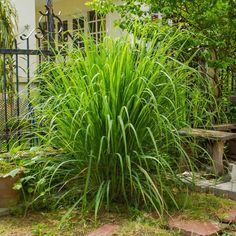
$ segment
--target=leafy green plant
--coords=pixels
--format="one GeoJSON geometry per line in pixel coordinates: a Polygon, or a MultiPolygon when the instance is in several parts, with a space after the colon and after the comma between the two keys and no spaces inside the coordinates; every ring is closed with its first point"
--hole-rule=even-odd
{"type": "Polygon", "coordinates": [[[15,157],[14,158],[9,155],[9,153],[5,153],[0,155],[0,177],[9,176],[15,177],[18,174],[23,172],[22,163],[20,159],[15,157]]]}
{"type": "Polygon", "coordinates": [[[33,227],[32,234],[35,236],[47,236],[48,234],[46,232],[48,227],[46,225],[42,224],[37,224],[37,225],[33,227]]]}
{"type": "Polygon", "coordinates": [[[0,48],[11,48],[14,43],[15,32],[16,22],[16,12],[14,7],[11,2],[12,1],[6,0],[1,0],[0,5],[0,48]]]}
{"type": "MultiPolygon", "coordinates": [[[[9,49],[13,48],[14,44],[15,36],[15,30],[17,29],[17,25],[16,18],[17,20],[16,12],[15,8],[10,0],[1,0],[0,3],[0,48],[5,48],[9,49]]],[[[9,111],[12,112],[14,105],[14,100],[13,95],[15,92],[13,88],[14,86],[13,87],[14,62],[13,57],[10,55],[5,55],[5,62],[4,61],[3,54],[1,54],[0,57],[0,93],[1,95],[0,100],[1,106],[2,106],[4,98],[3,99],[3,94],[4,88],[8,93],[8,103],[10,108],[9,111]],[[6,87],[5,89],[4,86],[4,76],[5,76],[6,82],[6,87]],[[5,75],[4,74],[4,64],[2,63],[6,63],[5,64],[5,75]]],[[[2,129],[3,128],[1,124],[0,125],[0,133],[2,129]]],[[[1,112],[3,112],[4,113],[2,108],[1,107],[1,112]]]]}
{"type": "Polygon", "coordinates": [[[34,202],[49,198],[57,199],[56,203],[66,201],[75,207],[80,206],[82,210],[95,210],[95,216],[102,207],[109,209],[110,203],[120,203],[139,208],[145,207],[154,209],[161,215],[167,210],[170,202],[176,205],[175,198],[176,190],[181,185],[177,175],[180,157],[183,154],[192,169],[194,164],[188,158],[181,145],[181,140],[176,130],[184,126],[195,125],[202,125],[211,122],[213,114],[206,110],[213,102],[208,85],[194,69],[178,61],[179,50],[174,49],[182,33],[177,32],[161,38],[158,32],[151,38],[146,38],[146,34],[138,38],[135,35],[118,39],[105,38],[99,45],[95,44],[91,38],[84,38],[85,46],[84,50],[78,49],[66,49],[66,61],[61,60],[61,55],[55,56],[55,60],[44,64],[41,69],[36,79],[44,88],[41,94],[41,101],[37,98],[33,100],[35,114],[38,124],[42,125],[39,129],[38,135],[44,144],[63,150],[66,154],[50,157],[38,157],[27,163],[24,184],[33,188],[34,202]]]}
{"type": "MultiPolygon", "coordinates": [[[[118,3],[110,0],[93,0],[88,4],[94,9],[101,13],[118,12],[121,16],[117,24],[121,28],[133,32],[133,22],[138,19],[139,23],[139,30],[142,31],[145,25],[149,25],[149,33],[151,34],[161,28],[167,28],[168,30],[180,28],[189,32],[188,37],[184,39],[188,41],[182,51],[182,60],[185,61],[195,53],[197,54],[192,62],[193,66],[209,79],[211,79],[212,83],[219,106],[223,112],[228,111],[231,104],[225,102],[231,94],[234,94],[236,89],[234,81],[236,71],[235,63],[236,57],[234,46],[236,44],[235,40],[236,20],[236,0],[193,1],[179,0],[174,1],[152,0],[143,0],[139,1],[131,0],[123,0],[118,3]]],[[[225,116],[221,117],[220,114],[215,121],[217,123],[226,122],[229,120],[233,121],[230,113],[227,120],[225,116]]]]}
{"type": "Polygon", "coordinates": [[[2,160],[0,162],[0,173],[1,175],[9,173],[11,171],[17,167],[13,164],[2,160]]]}
{"type": "MultiPolygon", "coordinates": [[[[23,173],[24,169],[17,163],[12,160],[0,160],[0,178],[3,179],[7,177],[11,177],[13,178],[23,173]]],[[[14,189],[19,190],[18,186],[14,186],[14,189]]]]}

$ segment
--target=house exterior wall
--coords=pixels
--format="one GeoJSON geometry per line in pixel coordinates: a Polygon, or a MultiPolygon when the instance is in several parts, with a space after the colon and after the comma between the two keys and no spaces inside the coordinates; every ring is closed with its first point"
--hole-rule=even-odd
{"type": "MultiPolygon", "coordinates": [[[[26,49],[26,41],[22,41],[19,37],[23,34],[27,35],[32,31],[34,30],[36,26],[35,17],[35,8],[36,8],[34,0],[11,0],[16,9],[18,20],[17,18],[18,26],[16,31],[17,35],[17,43],[18,43],[17,47],[21,49],[26,49]]],[[[19,82],[19,89],[22,94],[25,94],[27,79],[26,73],[27,69],[26,58],[27,57],[21,56],[17,59],[19,59],[19,77],[20,75],[19,82]]],[[[30,76],[33,77],[34,71],[35,71],[37,62],[36,57],[31,57],[30,62],[30,76]]],[[[32,49],[36,49],[36,39],[33,34],[29,39],[29,48],[32,49]]]]}
{"type": "MultiPolygon", "coordinates": [[[[27,49],[27,43],[25,40],[21,40],[20,37],[23,34],[28,35],[35,30],[36,25],[35,16],[35,8],[36,8],[34,0],[11,0],[16,9],[17,15],[17,21],[18,25],[16,31],[17,47],[20,49],[27,49]]],[[[23,110],[27,109],[26,103],[27,99],[27,81],[28,83],[27,74],[28,69],[27,66],[27,57],[22,55],[21,54],[18,58],[19,67],[18,71],[19,75],[19,87],[20,109],[21,115],[23,110]]],[[[36,69],[37,65],[37,56],[30,56],[30,62],[29,66],[30,70],[30,77],[32,78],[36,69]]],[[[36,49],[36,39],[33,32],[31,37],[29,37],[29,49],[36,49]]],[[[16,104],[11,104],[15,110],[16,104]]],[[[14,78],[15,86],[16,88],[16,78],[14,78]]],[[[8,114],[12,114],[9,111],[8,114]]]]}
{"type": "MultiPolygon", "coordinates": [[[[18,17],[17,21],[18,25],[16,32],[17,33],[16,37],[18,42],[17,47],[20,49],[27,49],[27,42],[20,39],[20,36],[23,34],[27,35],[32,34],[29,38],[29,49],[37,49],[37,41],[35,37],[36,30],[41,16],[39,11],[45,12],[45,6],[46,0],[10,0],[15,6],[17,13],[18,17]]],[[[85,34],[91,33],[89,30],[89,15],[92,10],[86,4],[87,0],[53,0],[54,13],[57,14],[61,11],[60,17],[62,21],[68,21],[68,29],[73,35],[73,19],[77,19],[82,16],[85,20],[85,34]]],[[[30,90],[32,96],[34,96],[33,91],[29,88],[27,84],[28,80],[27,75],[28,69],[29,69],[30,73],[30,79],[34,77],[34,73],[37,67],[38,63],[38,56],[30,56],[29,68],[28,68],[27,63],[27,57],[22,55],[18,56],[18,57],[19,68],[18,66],[19,80],[19,94],[15,94],[19,97],[20,101],[19,107],[20,111],[20,115],[26,114],[29,110],[28,101],[28,91],[30,90]]],[[[114,37],[119,37],[121,33],[119,30],[114,27],[114,20],[118,19],[119,15],[115,13],[105,15],[105,20],[106,24],[104,29],[107,35],[114,37]]],[[[8,118],[16,116],[16,96],[14,95],[12,100],[8,103],[9,107],[7,109],[8,118]]],[[[4,114],[4,106],[2,95],[0,92],[0,113],[4,114]]],[[[14,80],[14,87],[16,90],[16,77],[14,80]]],[[[31,83],[30,88],[37,86],[31,83]]],[[[96,20],[99,21],[101,19],[96,16],[96,20]]],[[[2,131],[1,122],[0,124],[0,131],[2,131]]],[[[4,117],[0,117],[0,121],[4,119],[4,117]]],[[[12,57],[15,59],[16,57],[12,57]]],[[[57,29],[57,23],[56,26],[57,29]]]]}
{"type": "MultiPolygon", "coordinates": [[[[18,21],[18,27],[17,34],[20,35],[24,33],[27,34],[32,30],[35,29],[36,24],[35,21],[35,10],[34,12],[35,6],[35,1],[29,0],[11,0],[15,6],[17,12],[18,18],[17,23],[18,21]]],[[[30,46],[31,48],[35,48],[35,38],[31,37],[30,40],[30,46]]],[[[19,43],[19,46],[24,47],[24,45],[21,46],[19,43]]]]}
{"type": "MultiPolygon", "coordinates": [[[[18,48],[26,49],[26,41],[19,40],[22,33],[27,35],[38,27],[39,20],[41,15],[40,15],[39,11],[45,12],[45,8],[46,0],[11,0],[15,6],[17,12],[18,18],[17,22],[18,22],[17,34],[18,44],[18,48]]],[[[75,18],[84,17],[85,21],[85,33],[88,33],[89,29],[87,19],[88,21],[88,12],[92,10],[85,4],[91,0],[53,0],[53,5],[54,13],[56,14],[60,13],[59,16],[62,21],[68,20],[68,30],[72,32],[73,26],[73,19],[75,18]]],[[[114,27],[114,21],[120,18],[117,13],[112,13],[105,16],[106,21],[105,30],[107,35],[114,37],[117,37],[121,35],[120,29],[114,27]]],[[[22,55],[19,59],[20,68],[24,68],[24,70],[19,70],[20,80],[20,90],[24,90],[27,82],[26,73],[26,59],[22,55]]],[[[31,56],[30,61],[30,76],[33,77],[34,76],[34,72],[37,66],[38,61],[36,56],[31,56]]],[[[36,39],[33,32],[31,37],[29,39],[29,45],[30,49],[36,49],[37,47],[36,39]]],[[[57,24],[56,27],[57,30],[57,24]]]]}
{"type": "MultiPolygon", "coordinates": [[[[89,29],[88,22],[88,12],[92,10],[85,4],[89,2],[89,0],[66,0],[68,1],[60,0],[54,0],[53,3],[54,14],[60,14],[59,16],[62,21],[68,21],[68,31],[73,32],[73,19],[76,18],[84,17],[85,21],[85,33],[88,33],[89,29]]],[[[106,18],[106,27],[105,25],[106,34],[113,37],[120,36],[121,33],[120,30],[114,27],[114,20],[118,19],[119,18],[118,14],[114,13],[109,13],[111,14],[106,15],[105,20],[106,18]]],[[[36,5],[36,22],[40,20],[40,15],[39,11],[45,12],[45,4],[43,0],[36,0],[37,4],[36,5]]],[[[58,30],[56,25],[55,23],[56,30],[58,30]]]]}

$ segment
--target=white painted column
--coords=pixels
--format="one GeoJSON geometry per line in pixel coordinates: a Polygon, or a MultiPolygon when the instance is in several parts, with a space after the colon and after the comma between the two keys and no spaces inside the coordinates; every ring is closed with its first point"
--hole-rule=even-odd
{"type": "MultiPolygon", "coordinates": [[[[36,25],[35,18],[36,20],[35,12],[36,14],[35,1],[33,0],[11,0],[15,6],[17,12],[18,18],[17,23],[18,21],[18,26],[17,35],[26,34],[26,35],[36,27],[36,25]]],[[[36,42],[35,37],[31,37],[30,40],[30,47],[31,49],[35,49],[36,45],[35,44],[36,42]]],[[[22,48],[26,47],[21,43],[19,46],[22,48]]]]}
{"type": "MultiPolygon", "coordinates": [[[[23,34],[27,35],[34,30],[35,30],[36,26],[36,15],[35,17],[36,11],[35,0],[11,0],[16,9],[17,13],[17,21],[18,25],[17,32],[17,47],[20,49],[27,49],[27,42],[26,40],[22,41],[19,37],[23,34]]],[[[20,109],[29,109],[22,104],[24,104],[27,99],[27,56],[19,55],[18,59],[19,61],[19,84],[20,98],[20,102],[22,105],[20,105],[20,109]]],[[[29,65],[30,71],[30,78],[32,78],[36,69],[37,65],[37,60],[36,56],[30,56],[30,67],[29,65]]],[[[35,34],[33,31],[33,33],[29,38],[29,49],[36,49],[36,41],[35,34]]]]}

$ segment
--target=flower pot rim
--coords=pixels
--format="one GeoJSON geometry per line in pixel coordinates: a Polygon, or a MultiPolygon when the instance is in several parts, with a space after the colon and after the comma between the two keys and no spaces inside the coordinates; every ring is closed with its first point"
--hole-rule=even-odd
{"type": "Polygon", "coordinates": [[[14,168],[10,171],[6,173],[0,173],[0,179],[10,178],[14,178],[20,176],[24,173],[24,168],[22,167],[17,167],[19,168],[14,168]]]}

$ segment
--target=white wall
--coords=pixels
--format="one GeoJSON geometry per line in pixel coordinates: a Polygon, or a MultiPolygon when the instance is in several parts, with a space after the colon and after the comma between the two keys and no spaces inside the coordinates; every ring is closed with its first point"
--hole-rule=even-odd
{"type": "MultiPolygon", "coordinates": [[[[57,14],[61,12],[60,16],[61,20],[68,20],[68,26],[70,30],[72,28],[72,24],[71,19],[77,16],[84,16],[86,20],[88,10],[92,10],[85,4],[87,3],[91,1],[92,0],[54,0],[53,2],[53,6],[55,14],[57,14]]],[[[119,15],[116,13],[111,13],[106,16],[106,29],[107,35],[114,37],[120,36],[121,34],[121,30],[116,27],[114,27],[114,21],[118,19],[119,19],[119,15]]],[[[45,12],[44,4],[45,6],[45,0],[36,0],[36,19],[39,19],[40,16],[39,11],[45,12]]],[[[116,0],[116,2],[120,2],[120,0],[116,0]]]]}
{"type": "MultiPolygon", "coordinates": [[[[33,0],[11,0],[15,6],[17,11],[18,17],[18,21],[17,19],[18,25],[18,32],[17,30],[18,35],[22,34],[23,33],[28,34],[31,30],[35,29],[36,24],[35,21],[35,1],[33,0]]],[[[34,37],[31,37],[30,40],[30,46],[31,48],[35,48],[35,41],[36,41],[34,37]]],[[[21,45],[21,47],[24,47],[24,45],[21,45]]]]}
{"type": "MultiPolygon", "coordinates": [[[[35,0],[11,0],[15,6],[17,13],[18,17],[17,21],[18,23],[17,36],[18,48],[25,49],[26,49],[26,41],[22,41],[20,38],[21,35],[24,34],[28,35],[31,31],[35,29],[36,25],[35,18],[36,20],[35,13],[35,0]]],[[[27,85],[26,87],[27,79],[27,71],[26,56],[19,56],[19,67],[20,65],[19,74],[20,78],[19,79],[19,88],[21,92],[21,97],[22,99],[26,96],[27,85]]],[[[36,69],[36,61],[37,61],[35,56],[30,56],[30,77],[33,77],[35,69],[36,69]]],[[[36,49],[36,39],[33,32],[33,34],[29,39],[29,48],[32,49],[36,49]]]]}

